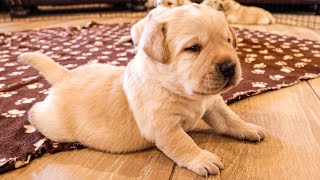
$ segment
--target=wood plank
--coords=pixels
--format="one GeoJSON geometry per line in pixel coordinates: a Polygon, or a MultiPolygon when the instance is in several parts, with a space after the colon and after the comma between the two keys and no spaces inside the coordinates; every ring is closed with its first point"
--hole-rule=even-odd
{"type": "Polygon", "coordinates": [[[136,153],[127,154],[121,155],[104,153],[87,149],[83,150],[59,153],[52,155],[46,155],[43,157],[34,161],[30,164],[23,168],[9,172],[0,176],[0,179],[44,179],[48,180],[61,179],[169,179],[174,163],[158,150],[156,149],[152,149],[136,153]]]}
{"type": "Polygon", "coordinates": [[[320,78],[316,78],[318,79],[313,79],[308,81],[309,84],[314,91],[320,99],[320,78]]]}
{"type": "MultiPolygon", "coordinates": [[[[253,143],[241,141],[226,137],[216,136],[212,134],[196,133],[192,135],[196,143],[202,148],[215,153],[221,157],[226,169],[222,171],[220,175],[216,176],[210,176],[209,179],[293,179],[320,179],[320,113],[319,109],[320,105],[320,101],[305,81],[295,86],[264,94],[241,101],[231,105],[232,109],[248,122],[254,123],[266,128],[268,132],[268,137],[260,143],[253,143]]],[[[201,179],[196,174],[183,168],[176,167],[172,179],[201,179]]]]}

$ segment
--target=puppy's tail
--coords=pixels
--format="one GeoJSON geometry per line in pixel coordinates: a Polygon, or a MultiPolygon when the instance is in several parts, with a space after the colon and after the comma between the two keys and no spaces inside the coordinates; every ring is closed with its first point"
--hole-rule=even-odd
{"type": "Polygon", "coordinates": [[[53,60],[47,56],[41,53],[37,52],[28,52],[22,54],[18,56],[18,61],[21,62],[27,63],[31,65],[36,69],[41,72],[41,73],[47,80],[47,81],[53,85],[58,83],[62,81],[64,79],[69,76],[70,72],[65,68],[57,63],[53,60]]]}

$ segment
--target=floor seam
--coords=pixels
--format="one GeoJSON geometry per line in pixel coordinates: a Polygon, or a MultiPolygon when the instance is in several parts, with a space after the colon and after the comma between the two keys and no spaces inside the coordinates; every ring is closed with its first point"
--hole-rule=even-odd
{"type": "Polygon", "coordinates": [[[176,169],[177,165],[175,162],[173,168],[169,177],[169,180],[172,180],[174,174],[176,169]]]}
{"type": "Polygon", "coordinates": [[[315,95],[318,99],[320,102],[320,97],[312,86],[309,82],[308,80],[307,83],[312,90],[315,95]]]}

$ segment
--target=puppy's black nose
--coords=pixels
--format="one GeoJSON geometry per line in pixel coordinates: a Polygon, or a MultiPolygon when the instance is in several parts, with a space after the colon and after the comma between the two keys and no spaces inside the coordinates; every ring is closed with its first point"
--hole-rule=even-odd
{"type": "Polygon", "coordinates": [[[219,70],[223,76],[227,78],[231,78],[234,75],[235,71],[235,64],[231,62],[227,62],[223,63],[219,65],[218,66],[219,70]]]}

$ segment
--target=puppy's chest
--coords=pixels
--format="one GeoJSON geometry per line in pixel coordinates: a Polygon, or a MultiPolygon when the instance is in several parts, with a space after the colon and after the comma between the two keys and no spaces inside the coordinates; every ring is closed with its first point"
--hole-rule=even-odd
{"type": "Polygon", "coordinates": [[[181,115],[181,124],[184,130],[192,130],[194,127],[203,116],[205,112],[205,104],[201,103],[197,103],[193,104],[189,104],[179,108],[180,110],[179,114],[181,115]]]}

